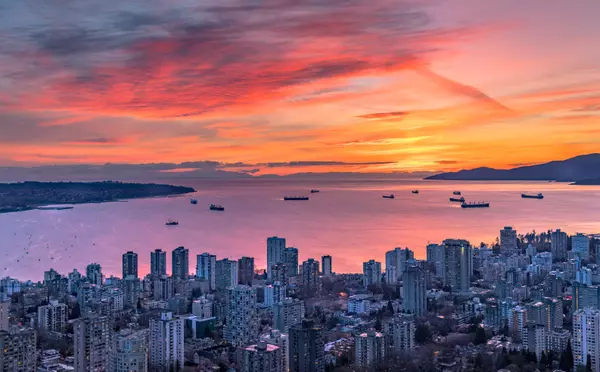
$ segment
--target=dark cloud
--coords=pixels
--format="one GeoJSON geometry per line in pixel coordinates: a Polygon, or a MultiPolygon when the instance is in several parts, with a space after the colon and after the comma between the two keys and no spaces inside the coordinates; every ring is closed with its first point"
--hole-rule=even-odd
{"type": "Polygon", "coordinates": [[[129,32],[138,30],[140,28],[159,25],[164,24],[165,20],[164,14],[160,14],[138,13],[130,11],[124,11],[117,15],[113,24],[115,28],[125,31],[129,32]]]}
{"type": "MultiPolygon", "coordinates": [[[[300,161],[283,163],[254,164],[238,163],[225,163],[213,161],[195,161],[197,162],[169,163],[128,164],[109,163],[102,165],[83,164],[79,165],[52,165],[28,167],[15,166],[5,167],[0,167],[0,182],[30,180],[130,180],[150,181],[164,179],[220,179],[247,178],[260,172],[265,168],[327,166],[345,166],[368,165],[389,164],[384,162],[375,162],[359,163],[328,161],[300,161]]],[[[51,156],[53,160],[59,159],[64,161],[77,160],[69,155],[62,156],[51,156]]],[[[328,176],[346,173],[327,172],[328,176]]],[[[38,154],[39,157],[44,157],[44,154],[38,154]]],[[[405,173],[396,173],[396,175],[405,173]]]]}
{"type": "Polygon", "coordinates": [[[120,141],[119,140],[111,138],[101,137],[97,137],[99,138],[87,138],[80,141],[74,141],[77,142],[87,143],[94,144],[104,144],[117,143],[120,141]]]}
{"type": "Polygon", "coordinates": [[[393,162],[354,162],[332,161],[292,161],[290,162],[281,162],[263,163],[258,165],[260,165],[272,168],[283,167],[309,167],[332,166],[347,166],[378,165],[393,164],[393,162]]]}
{"type": "Polygon", "coordinates": [[[38,45],[42,52],[46,52],[61,57],[67,57],[76,54],[83,54],[101,52],[122,47],[121,40],[115,37],[111,37],[100,30],[91,30],[75,28],[67,28],[63,29],[53,29],[48,31],[32,33],[31,37],[38,45]]]}
{"type": "Polygon", "coordinates": [[[426,40],[433,30],[427,29],[428,18],[414,2],[379,0],[372,4],[352,0],[310,1],[273,0],[249,1],[234,0],[224,3],[214,0],[193,4],[188,2],[159,0],[141,1],[91,0],[84,2],[67,2],[61,7],[47,3],[42,4],[44,17],[21,5],[10,5],[7,10],[23,17],[20,22],[28,26],[0,27],[0,33],[12,35],[19,43],[8,56],[22,58],[22,54],[38,55],[38,66],[23,65],[16,73],[23,81],[35,77],[43,88],[40,92],[25,90],[20,95],[35,100],[39,107],[136,113],[159,118],[199,116],[206,112],[233,105],[268,99],[281,99],[281,88],[373,70],[390,68],[423,58],[433,47],[421,48],[419,40],[426,40]],[[329,42],[335,47],[326,47],[329,42]]]}

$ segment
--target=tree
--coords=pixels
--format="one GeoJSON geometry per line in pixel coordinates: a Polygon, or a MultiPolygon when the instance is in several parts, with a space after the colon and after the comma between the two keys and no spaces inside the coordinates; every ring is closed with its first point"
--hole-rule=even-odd
{"type": "Polygon", "coordinates": [[[561,370],[567,371],[571,371],[573,367],[574,362],[573,357],[571,343],[569,339],[566,349],[561,354],[560,361],[559,365],[561,370]]]}
{"type": "Polygon", "coordinates": [[[547,361],[546,366],[547,368],[551,368],[554,360],[555,358],[554,352],[551,350],[550,350],[547,355],[547,361]]]}
{"type": "Polygon", "coordinates": [[[535,353],[527,351],[524,351],[523,354],[524,358],[527,363],[533,363],[537,364],[538,361],[535,353]]]}
{"type": "Polygon", "coordinates": [[[424,324],[420,324],[416,327],[415,332],[415,341],[420,344],[424,344],[425,343],[431,339],[431,334],[430,330],[428,326],[424,324]]]}
{"type": "Polygon", "coordinates": [[[539,363],[540,368],[545,368],[545,367],[547,364],[547,357],[545,352],[543,350],[540,358],[539,363]]]}
{"type": "Polygon", "coordinates": [[[496,369],[502,369],[509,365],[510,363],[510,359],[506,348],[503,347],[501,353],[500,357],[498,358],[497,363],[496,369]]]}
{"type": "Polygon", "coordinates": [[[479,370],[483,368],[483,359],[481,353],[477,353],[477,354],[474,361],[474,369],[479,370]]]}
{"type": "Polygon", "coordinates": [[[473,341],[475,345],[478,345],[483,344],[487,342],[487,335],[484,328],[479,326],[476,326],[474,341],[473,341]]]}
{"type": "Polygon", "coordinates": [[[75,303],[75,304],[71,311],[69,318],[70,320],[79,318],[81,316],[80,312],[80,308],[79,303],[75,303]]]}
{"type": "Polygon", "coordinates": [[[586,371],[588,372],[592,372],[592,365],[591,354],[587,354],[586,365],[586,371]]]}
{"type": "Polygon", "coordinates": [[[394,310],[391,300],[388,300],[387,307],[387,311],[390,316],[393,316],[394,312],[394,310]]]}
{"type": "Polygon", "coordinates": [[[374,328],[378,331],[381,331],[383,329],[382,324],[379,318],[380,317],[378,317],[375,324],[374,328]]]}
{"type": "Polygon", "coordinates": [[[329,319],[327,323],[328,330],[329,329],[331,329],[337,326],[338,322],[336,318],[332,315],[329,319]]]}

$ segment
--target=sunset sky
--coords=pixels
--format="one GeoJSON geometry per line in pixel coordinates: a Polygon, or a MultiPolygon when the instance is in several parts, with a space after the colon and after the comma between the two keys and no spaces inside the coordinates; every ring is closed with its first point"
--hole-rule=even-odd
{"type": "Polygon", "coordinates": [[[412,0],[203,0],[17,0],[0,2],[0,167],[58,164],[149,163],[215,161],[230,169],[267,173],[351,171],[374,172],[451,170],[481,166],[506,167],[541,162],[599,151],[600,143],[600,0],[412,0]]]}

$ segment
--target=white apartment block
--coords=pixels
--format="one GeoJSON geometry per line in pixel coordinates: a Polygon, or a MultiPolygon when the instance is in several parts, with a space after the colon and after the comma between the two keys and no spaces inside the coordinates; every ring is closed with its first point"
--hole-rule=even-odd
{"type": "Polygon", "coordinates": [[[174,317],[172,313],[162,313],[160,319],[151,319],[150,324],[150,370],[166,370],[183,368],[184,362],[184,322],[182,318],[178,317],[174,317]]]}
{"type": "Polygon", "coordinates": [[[50,332],[63,332],[66,326],[68,317],[68,307],[66,304],[60,303],[57,301],[53,300],[47,305],[38,307],[38,327],[46,330],[50,332]]]}
{"type": "Polygon", "coordinates": [[[578,365],[585,366],[587,361],[588,355],[591,357],[591,370],[594,372],[600,372],[600,309],[585,308],[576,311],[573,316],[573,329],[572,346],[574,361],[574,370],[578,365]]]}

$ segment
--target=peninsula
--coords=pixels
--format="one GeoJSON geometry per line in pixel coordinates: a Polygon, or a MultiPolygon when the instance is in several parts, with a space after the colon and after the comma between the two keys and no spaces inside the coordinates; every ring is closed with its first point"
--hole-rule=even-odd
{"type": "Polygon", "coordinates": [[[520,167],[509,169],[479,168],[468,170],[462,170],[455,172],[443,173],[427,177],[428,180],[456,180],[479,181],[492,181],[496,180],[505,181],[548,181],[573,182],[578,185],[597,185],[600,180],[600,154],[588,154],[560,161],[554,161],[547,163],[520,167]]]}
{"type": "Polygon", "coordinates": [[[44,206],[60,204],[75,204],[108,202],[126,199],[176,195],[194,192],[195,190],[189,187],[158,184],[127,183],[110,181],[102,182],[38,182],[0,183],[0,213],[15,212],[29,210],[44,206]]]}

